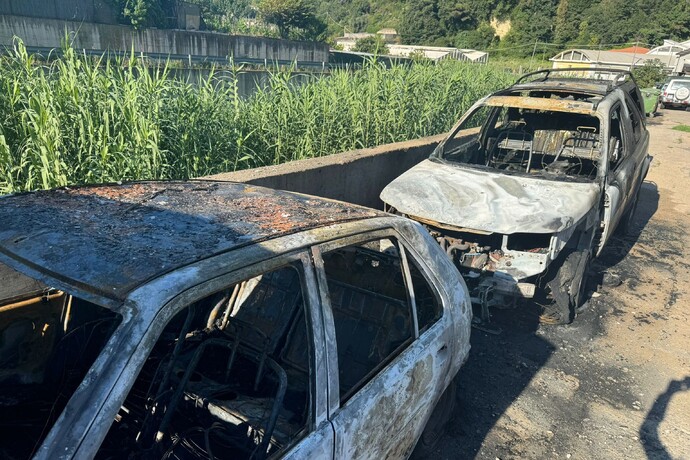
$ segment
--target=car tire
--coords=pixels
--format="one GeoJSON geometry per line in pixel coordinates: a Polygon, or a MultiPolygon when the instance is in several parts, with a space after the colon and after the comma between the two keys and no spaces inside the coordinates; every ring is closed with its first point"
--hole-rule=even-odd
{"type": "Polygon", "coordinates": [[[657,102],[654,106],[652,110],[649,115],[652,118],[654,118],[659,107],[659,103],[657,102]]]}
{"type": "Polygon", "coordinates": [[[439,399],[418,441],[410,458],[417,459],[429,458],[434,451],[445,431],[457,404],[457,380],[453,379],[439,399]]]}
{"type": "Polygon", "coordinates": [[[570,324],[574,319],[578,310],[582,307],[586,295],[587,277],[591,256],[591,249],[564,250],[564,252],[550,271],[551,275],[545,284],[545,289],[550,302],[546,305],[539,319],[542,324],[570,324]]]}
{"type": "Polygon", "coordinates": [[[633,225],[634,218],[638,202],[641,189],[641,185],[640,185],[634,196],[632,201],[623,215],[617,229],[616,228],[616,233],[621,236],[627,236],[632,233],[633,225]]]}
{"type": "Polygon", "coordinates": [[[660,109],[664,109],[666,108],[663,102],[661,102],[660,104],[659,102],[658,108],[660,109]]]}

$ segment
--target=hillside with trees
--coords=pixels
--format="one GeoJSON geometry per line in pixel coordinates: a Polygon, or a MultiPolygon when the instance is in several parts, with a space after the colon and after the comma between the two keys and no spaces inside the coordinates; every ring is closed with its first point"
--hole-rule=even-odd
{"type": "MultiPolygon", "coordinates": [[[[234,33],[252,33],[302,39],[325,40],[339,36],[346,32],[374,32],[383,28],[395,28],[399,33],[403,43],[501,50],[517,55],[532,53],[534,43],[548,43],[558,47],[576,46],[609,47],[630,43],[652,46],[659,44],[666,38],[684,40],[690,38],[690,0],[403,0],[186,0],[200,5],[205,26],[210,29],[234,33]],[[492,25],[496,20],[505,25],[506,32],[498,33],[492,25]]],[[[142,27],[152,26],[165,27],[164,19],[175,0],[110,0],[118,7],[123,22],[142,27]]]]}
{"type": "Polygon", "coordinates": [[[517,54],[530,54],[534,42],[549,43],[565,46],[604,46],[627,43],[660,44],[664,38],[682,40],[690,38],[690,2],[672,0],[452,0],[319,0],[316,13],[327,23],[332,35],[345,30],[352,32],[374,32],[384,27],[396,27],[405,44],[422,44],[486,49],[490,48],[512,50],[517,54]],[[500,39],[491,25],[493,19],[511,24],[509,32],[500,39]]]}

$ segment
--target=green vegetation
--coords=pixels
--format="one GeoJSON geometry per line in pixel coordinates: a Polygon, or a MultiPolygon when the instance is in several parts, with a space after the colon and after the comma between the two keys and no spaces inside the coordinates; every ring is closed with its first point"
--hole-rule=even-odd
{"type": "MultiPolygon", "coordinates": [[[[71,48],[63,50],[64,56],[45,63],[36,62],[18,41],[13,52],[0,57],[0,193],[77,184],[142,179],[186,178],[318,156],[445,132],[472,103],[489,92],[509,84],[515,77],[494,67],[447,62],[436,65],[425,63],[387,68],[372,62],[356,72],[340,70],[302,85],[293,84],[291,70],[276,70],[270,75],[268,88],[247,99],[239,97],[237,77],[222,85],[212,76],[195,85],[168,78],[167,68],[151,68],[136,58],[119,61],[95,60],[81,56],[71,48]]],[[[236,77],[238,68],[229,70],[236,77]]]]}
{"type": "Polygon", "coordinates": [[[635,79],[639,87],[642,88],[654,87],[658,83],[663,82],[666,77],[663,64],[658,59],[653,61],[646,61],[643,66],[634,68],[632,72],[635,79]]]}
{"type": "Polygon", "coordinates": [[[355,46],[353,50],[358,52],[362,52],[375,54],[379,55],[388,53],[388,48],[382,37],[376,35],[362,38],[356,41],[355,46]]]}
{"type": "MultiPolygon", "coordinates": [[[[415,0],[293,0],[187,0],[200,6],[207,28],[235,33],[275,34],[277,29],[283,37],[323,40],[339,36],[344,32],[375,32],[382,28],[396,28],[404,43],[489,49],[501,56],[530,56],[534,53],[551,56],[565,47],[590,47],[608,49],[624,44],[659,45],[665,38],[684,40],[690,38],[690,2],[685,0],[415,0]],[[492,20],[506,21],[510,25],[508,33],[500,40],[491,24],[492,20]]],[[[174,8],[174,0],[108,0],[116,6],[123,22],[139,27],[155,26],[161,28],[171,27],[170,22],[174,8]]]]}
{"type": "Polygon", "coordinates": [[[281,38],[306,39],[312,39],[316,40],[326,38],[322,35],[327,27],[323,22],[316,18],[314,13],[313,4],[308,0],[259,0],[258,5],[258,10],[262,18],[268,23],[276,25],[281,38]]]}
{"type": "Polygon", "coordinates": [[[451,2],[438,0],[318,0],[317,13],[328,23],[330,35],[340,34],[344,30],[374,32],[384,27],[396,28],[406,43],[491,49],[507,55],[528,56],[535,52],[534,43],[539,42],[537,53],[545,52],[551,56],[562,48],[573,46],[612,48],[612,44],[633,43],[660,45],[664,38],[683,40],[690,38],[690,2],[673,0],[455,0],[451,2]],[[491,19],[509,20],[512,28],[500,41],[490,25],[491,19]]]}
{"type": "Polygon", "coordinates": [[[674,130],[690,133],[690,126],[682,124],[678,125],[677,125],[672,128],[674,130]]]}

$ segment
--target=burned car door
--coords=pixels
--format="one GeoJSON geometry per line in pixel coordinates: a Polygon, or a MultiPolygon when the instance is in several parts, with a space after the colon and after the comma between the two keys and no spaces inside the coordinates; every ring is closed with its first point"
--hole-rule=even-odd
{"type": "Polygon", "coordinates": [[[604,246],[628,210],[634,206],[640,184],[643,179],[650,160],[647,154],[649,140],[649,136],[643,121],[635,104],[628,96],[624,96],[620,102],[614,104],[610,112],[607,174],[605,186],[604,232],[601,241],[600,249],[604,246]]]}
{"type": "Polygon", "coordinates": [[[202,458],[229,459],[277,457],[300,458],[329,458],[333,453],[333,430],[327,418],[325,370],[315,355],[323,348],[323,335],[313,268],[306,253],[272,261],[270,265],[245,269],[229,283],[215,279],[179,296],[160,311],[142,343],[144,360],[137,362],[130,388],[95,458],[153,457],[158,458],[202,458]]]}
{"type": "Polygon", "coordinates": [[[454,345],[452,335],[453,329],[450,308],[424,274],[423,265],[413,259],[403,245],[389,234],[375,237],[342,240],[313,249],[323,304],[329,359],[330,416],[335,432],[335,458],[361,459],[368,458],[406,458],[411,452],[438,398],[445,389],[454,345]]]}

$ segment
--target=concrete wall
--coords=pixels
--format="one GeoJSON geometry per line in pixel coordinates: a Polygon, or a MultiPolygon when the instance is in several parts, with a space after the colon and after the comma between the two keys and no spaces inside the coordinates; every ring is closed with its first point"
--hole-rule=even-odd
{"type": "Polygon", "coordinates": [[[68,20],[113,24],[117,24],[117,15],[113,7],[109,4],[107,0],[0,0],[0,15],[6,15],[31,16],[29,17],[68,20]]]}
{"type": "MultiPolygon", "coordinates": [[[[257,92],[259,88],[265,89],[269,89],[270,71],[258,69],[246,69],[233,75],[229,70],[215,70],[213,74],[212,81],[214,85],[223,85],[234,83],[234,78],[237,77],[237,90],[239,95],[245,98],[253,95],[257,92]]],[[[168,77],[187,82],[193,85],[199,85],[201,81],[206,81],[209,77],[211,70],[204,68],[169,68],[168,77]]],[[[319,70],[307,71],[294,71],[291,76],[290,83],[295,87],[311,82],[329,75],[328,68],[324,71],[319,70]]],[[[152,74],[157,70],[152,69],[152,74]]]]}
{"type": "Polygon", "coordinates": [[[56,20],[4,15],[0,17],[0,45],[10,45],[14,36],[21,38],[28,47],[59,48],[66,31],[71,35],[74,48],[90,50],[109,50],[129,52],[133,48],[135,52],[169,55],[214,56],[226,57],[230,55],[240,58],[265,59],[269,61],[293,61],[328,62],[328,46],[322,43],[273,39],[261,37],[235,36],[219,33],[191,31],[151,29],[136,30],[127,26],[56,20]]]}
{"type": "Polygon", "coordinates": [[[204,179],[235,181],[320,196],[349,202],[380,209],[383,205],[379,198],[379,194],[386,185],[405,171],[428,157],[436,145],[442,140],[445,135],[440,135],[415,140],[384,145],[372,148],[352,151],[316,158],[291,162],[279,165],[208,176],[204,179]]]}

